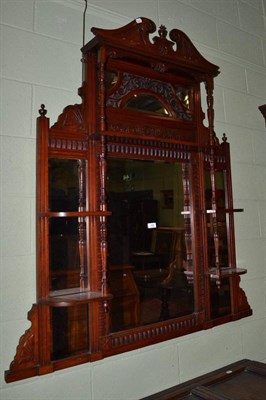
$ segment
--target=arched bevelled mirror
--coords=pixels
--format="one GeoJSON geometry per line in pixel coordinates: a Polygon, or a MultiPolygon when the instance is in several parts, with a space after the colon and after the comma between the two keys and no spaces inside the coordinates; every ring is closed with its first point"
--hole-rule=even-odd
{"type": "Polygon", "coordinates": [[[234,212],[241,211],[233,208],[229,145],[224,134],[221,144],[214,131],[213,80],[220,70],[201,56],[187,36],[177,29],[171,30],[168,41],[166,28],[161,25],[158,36],[150,40],[150,35],[156,31],[155,23],[145,18],[139,18],[122,28],[111,30],[92,28],[95,38],[83,47],[83,84],[79,91],[82,101],[79,105],[67,106],[51,128],[43,104],[37,122],[37,299],[28,316],[32,324],[20,340],[15,358],[6,374],[7,382],[47,373],[78,364],[92,361],[194,332],[248,316],[251,311],[244,292],[240,287],[240,275],[247,271],[236,264],[234,231],[234,212]],[[206,121],[201,105],[201,83],[206,84],[206,121]]]}

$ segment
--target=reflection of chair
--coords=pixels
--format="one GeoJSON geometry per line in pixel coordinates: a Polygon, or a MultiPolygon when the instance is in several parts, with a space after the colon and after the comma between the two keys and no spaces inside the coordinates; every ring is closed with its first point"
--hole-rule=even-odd
{"type": "Polygon", "coordinates": [[[171,280],[174,269],[174,265],[182,266],[185,257],[184,234],[184,228],[160,228],[153,231],[153,240],[151,248],[152,252],[148,253],[138,253],[136,254],[151,255],[155,255],[161,258],[161,263],[157,267],[142,271],[134,271],[134,275],[138,283],[149,285],[157,284],[165,279],[171,280]]]}
{"type": "MultiPolygon", "coordinates": [[[[174,253],[169,256],[171,260],[167,267],[165,268],[148,269],[143,271],[134,271],[133,273],[141,294],[141,298],[147,301],[151,301],[159,298],[161,306],[160,319],[164,320],[182,313],[189,312],[192,308],[191,302],[193,298],[191,285],[189,285],[185,272],[185,257],[184,230],[180,228],[176,228],[171,230],[174,239],[172,239],[174,244],[173,247],[174,253]]],[[[158,236],[158,232],[155,233],[158,239],[158,236]]]]}
{"type": "Polygon", "coordinates": [[[185,264],[183,256],[181,252],[177,252],[175,260],[169,265],[168,274],[164,280],[160,283],[161,289],[162,302],[161,311],[161,319],[165,319],[169,318],[171,313],[169,309],[170,298],[174,296],[178,297],[178,303],[183,302],[181,309],[189,308],[190,304],[191,294],[191,288],[188,282],[185,272],[184,264],[185,264]]]}
{"type": "Polygon", "coordinates": [[[137,267],[141,267],[142,270],[158,268],[156,269],[166,269],[170,263],[174,260],[177,248],[181,248],[182,242],[182,237],[184,232],[183,228],[171,227],[162,227],[153,230],[152,237],[151,247],[149,251],[133,252],[132,257],[132,263],[137,267]]]}
{"type": "Polygon", "coordinates": [[[138,326],[139,322],[139,308],[140,304],[139,297],[139,292],[132,274],[133,266],[127,265],[121,266],[110,266],[110,288],[113,298],[111,301],[111,331],[116,331],[138,326]]]}
{"type": "Polygon", "coordinates": [[[175,259],[171,263],[169,266],[168,270],[168,274],[166,278],[162,281],[162,287],[169,287],[169,286],[177,288],[184,287],[184,279],[186,282],[183,265],[183,260],[182,253],[178,252],[175,259]]]}
{"type": "MultiPolygon", "coordinates": [[[[193,306],[193,287],[188,283],[183,266],[183,258],[178,254],[175,260],[171,263],[167,269],[155,269],[143,271],[134,271],[134,276],[141,295],[141,304],[149,307],[155,300],[159,301],[160,307],[157,302],[156,308],[159,311],[153,310],[153,311],[157,316],[157,320],[165,320],[186,313],[192,312],[193,306]]],[[[141,315],[145,315],[145,311],[143,311],[141,315]]],[[[142,321],[142,323],[146,323],[149,321],[142,321]]],[[[148,313],[152,314],[152,310],[148,313]]],[[[151,318],[150,314],[147,318],[151,318]]]]}

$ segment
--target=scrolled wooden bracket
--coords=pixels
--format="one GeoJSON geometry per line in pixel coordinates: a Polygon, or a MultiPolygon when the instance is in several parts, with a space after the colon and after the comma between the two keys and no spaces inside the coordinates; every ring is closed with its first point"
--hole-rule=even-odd
{"type": "Polygon", "coordinates": [[[258,107],[262,114],[265,120],[265,125],[266,123],[266,104],[262,105],[258,107]]]}
{"type": "Polygon", "coordinates": [[[16,350],[16,354],[13,361],[11,363],[8,371],[5,372],[5,379],[7,383],[26,378],[34,376],[38,374],[39,361],[38,344],[38,305],[34,303],[32,307],[28,314],[28,319],[31,323],[30,328],[26,330],[24,334],[20,339],[16,350]]]}

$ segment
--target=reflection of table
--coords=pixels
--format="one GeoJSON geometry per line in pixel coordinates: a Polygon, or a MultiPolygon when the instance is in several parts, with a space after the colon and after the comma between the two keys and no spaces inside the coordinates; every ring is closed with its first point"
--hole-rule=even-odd
{"type": "Polygon", "coordinates": [[[160,302],[160,320],[165,320],[179,315],[193,312],[194,306],[194,300],[193,289],[188,284],[183,269],[176,268],[178,263],[173,261],[168,269],[156,269],[141,271],[134,271],[133,274],[140,292],[140,297],[141,301],[145,301],[153,299],[158,299],[160,302]]]}
{"type": "Polygon", "coordinates": [[[140,291],[141,300],[146,300],[150,297],[152,298],[156,298],[160,300],[160,320],[170,319],[169,304],[169,300],[172,288],[173,287],[165,287],[163,283],[169,274],[169,269],[153,269],[155,270],[139,271],[135,271],[134,274],[135,279],[140,291]]]}
{"type": "Polygon", "coordinates": [[[150,269],[152,270],[142,271],[134,271],[133,275],[138,286],[138,287],[142,288],[155,287],[159,285],[169,273],[167,269],[150,269]]]}
{"type": "Polygon", "coordinates": [[[168,274],[168,270],[164,269],[152,269],[150,270],[138,271],[134,271],[133,274],[140,293],[141,315],[141,323],[145,325],[145,324],[150,323],[157,322],[162,319],[162,288],[161,284],[168,274]]]}
{"type": "Polygon", "coordinates": [[[181,258],[183,258],[185,250],[184,239],[184,229],[179,227],[159,227],[158,229],[154,229],[152,233],[152,241],[150,251],[136,251],[132,253],[131,262],[139,269],[141,268],[142,270],[160,268],[164,269],[168,268],[170,264],[177,256],[179,253],[181,258]]]}
{"type": "Polygon", "coordinates": [[[141,252],[133,252],[131,257],[132,263],[138,269],[146,270],[146,269],[159,267],[161,263],[162,257],[151,252],[139,251],[141,252]]]}

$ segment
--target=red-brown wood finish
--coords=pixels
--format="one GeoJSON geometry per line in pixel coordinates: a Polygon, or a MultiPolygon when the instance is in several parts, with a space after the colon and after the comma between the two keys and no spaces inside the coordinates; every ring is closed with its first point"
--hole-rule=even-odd
{"type": "MultiPolygon", "coordinates": [[[[221,144],[214,133],[213,79],[219,74],[219,68],[202,57],[187,36],[177,29],[171,30],[168,41],[166,27],[160,26],[157,36],[150,40],[150,35],[156,31],[155,23],[146,18],[138,18],[120,29],[110,30],[92,28],[95,38],[83,47],[83,81],[79,93],[82,100],[81,104],[67,106],[54,125],[50,127],[44,104],[40,109],[37,121],[37,299],[28,317],[32,324],[20,340],[14,360],[6,374],[6,382],[23,379],[109,356],[173,338],[251,315],[251,311],[243,290],[239,288],[240,276],[247,271],[237,267],[235,253],[234,222],[233,214],[238,211],[233,208],[229,145],[225,136],[221,144]],[[108,219],[111,213],[108,209],[106,194],[107,164],[110,157],[121,159],[154,160],[182,163],[182,178],[184,197],[184,222],[186,257],[186,278],[194,293],[193,312],[178,317],[114,332],[110,328],[110,306],[114,304],[108,281],[109,272],[108,257],[108,219]],[[79,287],[51,288],[51,279],[58,276],[50,270],[51,251],[50,244],[51,221],[72,221],[76,218],[78,222],[78,250],[80,265],[80,282],[79,287]],[[49,209],[49,159],[78,161],[79,200],[77,209],[49,209]],[[145,93],[163,105],[166,115],[133,110],[127,107],[128,101],[145,93]],[[226,226],[228,249],[228,267],[222,268],[220,242],[222,238],[219,228],[219,213],[228,215],[226,226]],[[222,315],[213,313],[211,296],[218,294],[221,287],[229,292],[230,301],[222,315]],[[225,203],[223,209],[217,209],[216,171],[222,171],[225,177],[225,203]],[[205,83],[206,92],[208,128],[203,125],[204,114],[201,107],[200,83],[205,83]],[[211,183],[211,209],[207,210],[205,187],[205,171],[209,174],[211,183]],[[181,88],[189,99],[189,108],[175,94],[173,99],[173,88],[181,88]],[[60,357],[60,337],[67,341],[69,353],[60,357]],[[214,267],[210,268],[208,242],[214,243],[214,267]],[[107,80],[113,73],[114,79],[109,89],[107,80]],[[212,237],[208,237],[210,222],[212,226],[212,237]]],[[[121,312],[131,312],[128,296],[124,295],[118,302],[121,312]]],[[[137,291],[130,272],[130,286],[137,297],[137,291]]],[[[139,320],[135,312],[134,321],[139,320]]],[[[125,266],[121,271],[129,269],[125,266]]]]}
{"type": "Polygon", "coordinates": [[[259,109],[261,112],[265,120],[265,124],[266,122],[266,104],[262,105],[259,107],[259,109]]]}
{"type": "Polygon", "coordinates": [[[266,391],[266,364],[254,361],[244,359],[204,375],[198,377],[187,382],[177,385],[158,393],[149,396],[141,400],[195,400],[199,399],[212,400],[248,400],[252,399],[260,400],[264,400],[266,391]]]}

